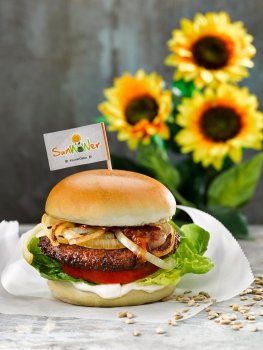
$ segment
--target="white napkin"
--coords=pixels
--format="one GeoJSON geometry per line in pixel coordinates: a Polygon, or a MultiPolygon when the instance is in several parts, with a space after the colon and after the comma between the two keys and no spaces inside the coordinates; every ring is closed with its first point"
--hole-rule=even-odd
{"type": "MultiPolygon", "coordinates": [[[[18,240],[18,224],[13,222],[3,222],[0,226],[0,238],[1,248],[0,265],[1,281],[4,289],[0,287],[0,313],[46,316],[73,317],[107,320],[116,320],[116,313],[125,308],[95,308],[76,306],[63,303],[52,298],[45,282],[34,269],[25,262],[22,257],[22,238],[18,240]]],[[[201,290],[209,293],[211,297],[219,301],[230,299],[240,293],[252,283],[254,278],[249,263],[237,241],[221,223],[211,216],[197,209],[180,206],[179,208],[187,213],[194,222],[210,232],[210,240],[206,256],[210,257],[215,264],[215,268],[205,275],[197,275],[189,274],[184,276],[176,289],[176,293],[182,293],[186,290],[190,290],[197,295],[201,290]]],[[[186,305],[171,300],[165,302],[161,302],[145,305],[129,307],[125,307],[126,310],[132,310],[136,315],[138,321],[145,322],[162,323],[171,318],[175,312],[183,309],[186,305]]],[[[209,305],[202,304],[198,307],[192,307],[184,318],[192,317],[209,305]]]]}

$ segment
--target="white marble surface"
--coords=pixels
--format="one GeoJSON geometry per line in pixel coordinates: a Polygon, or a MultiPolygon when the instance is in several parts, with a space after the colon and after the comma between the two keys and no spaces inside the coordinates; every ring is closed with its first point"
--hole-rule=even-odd
{"type": "MultiPolygon", "coordinates": [[[[256,323],[260,330],[256,332],[250,332],[250,325],[239,331],[234,331],[228,326],[224,326],[207,319],[207,314],[203,312],[193,318],[179,323],[176,327],[168,326],[165,319],[160,326],[167,332],[163,334],[156,334],[156,325],[145,323],[136,323],[136,317],[134,324],[126,324],[123,320],[116,317],[116,321],[89,321],[81,319],[63,318],[54,318],[6,315],[0,313],[0,349],[23,349],[27,350],[34,349],[50,349],[55,350],[59,349],[70,350],[93,349],[141,349],[145,350],[153,348],[174,349],[212,349],[236,350],[251,349],[256,350],[262,348],[263,340],[263,317],[256,316],[256,323]],[[142,334],[136,338],[132,333],[136,329],[142,334]]],[[[256,275],[263,275],[263,227],[255,226],[250,229],[255,240],[240,242],[251,263],[253,271],[256,275]]],[[[226,313],[230,312],[229,303],[240,303],[240,298],[236,297],[229,301],[214,305],[212,309],[226,313]]],[[[263,308],[258,306],[256,313],[263,308]]]]}

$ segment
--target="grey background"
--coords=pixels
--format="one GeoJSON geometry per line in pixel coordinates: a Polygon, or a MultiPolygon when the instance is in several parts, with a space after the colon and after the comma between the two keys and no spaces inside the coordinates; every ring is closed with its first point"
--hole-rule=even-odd
{"type": "MultiPolygon", "coordinates": [[[[259,97],[262,107],[263,59],[262,53],[263,43],[263,23],[262,18],[263,2],[259,0],[219,0],[215,1],[207,0],[36,0],[0,0],[0,155],[1,159],[0,208],[0,219],[17,219],[23,222],[37,222],[44,209],[44,199],[52,186],[65,175],[85,168],[74,168],[53,172],[49,171],[42,134],[83,125],[94,122],[94,117],[99,115],[97,105],[103,99],[102,90],[112,84],[113,78],[127,70],[133,73],[140,67],[148,71],[155,70],[162,74],[169,82],[172,78],[173,69],[162,64],[168,53],[166,42],[170,37],[172,29],[179,26],[180,17],[192,18],[196,12],[227,10],[233,20],[242,20],[254,38],[258,53],[254,61],[256,66],[251,72],[250,78],[243,82],[259,97]]],[[[251,223],[263,223],[262,209],[263,189],[263,178],[252,202],[245,209],[251,223]]],[[[124,143],[117,143],[113,134],[108,134],[111,153],[130,154],[124,143]]]]}

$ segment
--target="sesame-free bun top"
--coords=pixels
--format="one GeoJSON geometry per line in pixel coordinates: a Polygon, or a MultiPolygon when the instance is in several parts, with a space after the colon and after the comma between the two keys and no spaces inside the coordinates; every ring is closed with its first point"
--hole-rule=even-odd
{"type": "Polygon", "coordinates": [[[138,173],[119,170],[103,170],[105,169],[79,172],[63,179],[51,191],[46,202],[46,213],[55,218],[77,223],[85,224],[95,226],[138,226],[157,222],[161,220],[167,220],[175,213],[176,207],[176,202],[170,191],[164,185],[150,177],[138,173]]]}

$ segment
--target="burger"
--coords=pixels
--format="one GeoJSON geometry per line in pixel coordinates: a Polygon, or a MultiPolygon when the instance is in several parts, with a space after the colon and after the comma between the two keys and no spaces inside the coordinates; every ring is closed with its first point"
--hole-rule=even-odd
{"type": "Polygon", "coordinates": [[[209,233],[194,224],[185,225],[180,228],[171,220],[176,210],[176,203],[172,194],[164,185],[152,178],[138,173],[118,170],[92,170],[80,172],[65,178],[52,189],[46,200],[45,212],[40,223],[25,235],[23,250],[24,258],[48,281],[48,285],[55,298],[70,304],[107,307],[135,305],[158,301],[172,294],[176,285],[185,273],[205,273],[211,270],[213,263],[204,255],[209,241],[209,233]]]}

